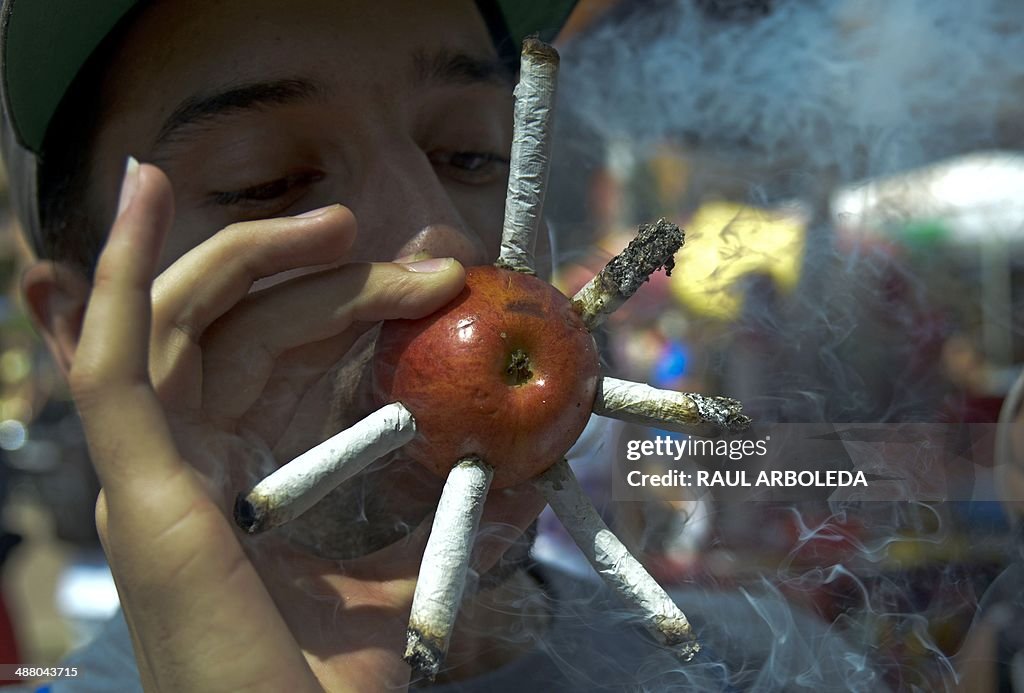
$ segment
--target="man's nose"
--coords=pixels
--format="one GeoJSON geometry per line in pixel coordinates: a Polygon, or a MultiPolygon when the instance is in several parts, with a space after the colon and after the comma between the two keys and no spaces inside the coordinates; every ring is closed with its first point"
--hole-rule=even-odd
{"type": "Polygon", "coordinates": [[[414,154],[406,157],[383,159],[369,170],[356,203],[353,208],[359,227],[355,250],[360,258],[381,261],[422,253],[435,257],[454,257],[466,266],[478,265],[493,261],[490,250],[481,238],[478,230],[469,228],[426,158],[414,154]]]}
{"type": "Polygon", "coordinates": [[[416,254],[423,254],[433,257],[454,257],[466,266],[481,265],[497,258],[488,259],[484,245],[477,236],[457,226],[446,223],[433,223],[422,227],[415,231],[394,255],[394,257],[404,257],[416,254]]]}

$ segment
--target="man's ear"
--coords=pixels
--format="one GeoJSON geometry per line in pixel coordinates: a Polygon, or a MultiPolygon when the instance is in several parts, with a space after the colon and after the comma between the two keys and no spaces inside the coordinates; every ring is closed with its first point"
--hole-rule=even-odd
{"type": "Polygon", "coordinates": [[[64,375],[69,373],[79,339],[85,311],[91,289],[91,283],[81,270],[69,264],[50,261],[38,261],[25,271],[22,278],[22,290],[28,312],[64,375]]]}

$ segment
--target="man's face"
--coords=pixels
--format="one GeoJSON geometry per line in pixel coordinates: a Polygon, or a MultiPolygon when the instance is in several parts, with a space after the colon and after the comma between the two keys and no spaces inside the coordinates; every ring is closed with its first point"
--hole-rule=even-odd
{"type": "MultiPolygon", "coordinates": [[[[232,222],[290,215],[338,202],[352,209],[360,227],[349,260],[385,261],[418,252],[458,258],[465,266],[493,262],[498,252],[512,128],[512,76],[501,67],[485,26],[471,0],[423,3],[419,0],[307,0],[285,3],[274,0],[155,0],[134,24],[105,82],[105,104],[94,164],[92,198],[112,215],[126,155],[159,165],[173,181],[176,217],[161,264],[164,268],[232,222]]],[[[441,483],[416,465],[400,463],[359,477],[304,517],[296,532],[330,556],[359,555],[393,541],[418,523],[435,503],[441,483]]],[[[371,409],[363,376],[372,344],[365,339],[361,349],[333,371],[316,430],[286,453],[294,454],[355,421],[371,409]]]]}

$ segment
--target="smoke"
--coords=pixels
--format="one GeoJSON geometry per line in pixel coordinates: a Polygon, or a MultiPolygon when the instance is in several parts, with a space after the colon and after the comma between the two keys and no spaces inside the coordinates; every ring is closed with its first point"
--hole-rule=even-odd
{"type": "MultiPolygon", "coordinates": [[[[978,148],[1019,148],[1024,142],[1024,5],[1006,0],[982,0],[976,3],[789,0],[742,5],[770,12],[749,11],[730,21],[704,3],[675,0],[624,3],[563,47],[551,214],[569,217],[559,200],[581,207],[590,176],[579,174],[589,166],[604,166],[623,181],[643,173],[644,158],[666,143],[686,164],[688,183],[672,208],[653,208],[644,198],[654,186],[634,182],[632,225],[654,214],[673,214],[681,224],[705,199],[724,198],[766,206],[797,198],[811,211],[799,287],[791,296],[764,296],[764,282],[728,287],[756,305],[723,340],[734,342],[754,322],[772,357],[750,367],[771,374],[772,383],[745,392],[736,380],[737,359],[709,363],[734,395],[750,402],[760,420],[831,421],[929,420],[945,393],[934,376],[938,351],[951,330],[972,328],[978,314],[966,291],[944,290],[941,300],[958,304],[937,306],[936,279],[958,276],[952,261],[909,255],[892,247],[838,240],[828,198],[841,184],[909,169],[978,148]]],[[[560,227],[581,236],[594,230],[594,218],[578,223],[563,217],[560,227]]]]}
{"type": "Polygon", "coordinates": [[[702,10],[697,2],[663,0],[622,4],[622,10],[564,48],[562,92],[564,107],[608,141],[624,139],[640,144],[673,140],[700,156],[772,171],[797,171],[804,185],[825,174],[830,183],[879,175],[977,148],[1018,147],[1024,139],[1020,125],[1024,102],[1024,6],[1010,0],[982,0],[978,2],[777,0],[768,14],[727,23],[702,10]]]}

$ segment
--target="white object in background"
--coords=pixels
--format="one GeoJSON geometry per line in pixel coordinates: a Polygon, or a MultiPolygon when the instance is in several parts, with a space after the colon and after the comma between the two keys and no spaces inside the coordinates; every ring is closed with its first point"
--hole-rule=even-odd
{"type": "Polygon", "coordinates": [[[89,642],[110,618],[114,616],[120,605],[116,587],[109,568],[101,551],[82,553],[64,569],[58,579],[55,598],[58,611],[68,622],[72,631],[72,646],[78,648],[89,642]]]}

